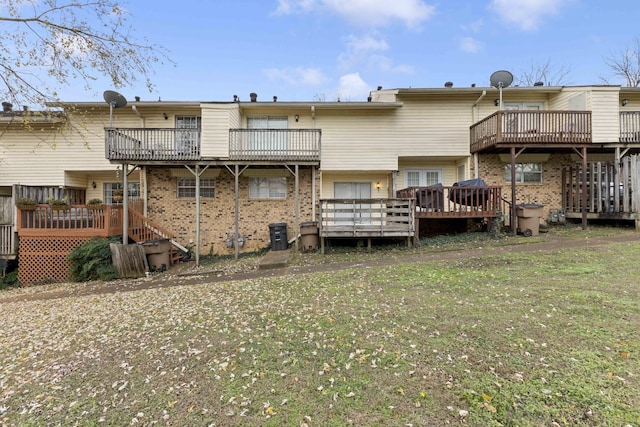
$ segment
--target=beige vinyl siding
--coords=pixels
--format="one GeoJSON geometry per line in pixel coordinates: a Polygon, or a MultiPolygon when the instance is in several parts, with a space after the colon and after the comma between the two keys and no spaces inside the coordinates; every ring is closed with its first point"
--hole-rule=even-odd
{"type": "Polygon", "coordinates": [[[445,163],[433,161],[433,162],[418,161],[418,160],[413,161],[409,160],[405,161],[403,160],[399,166],[399,171],[397,179],[397,189],[402,189],[407,187],[405,180],[406,170],[409,169],[438,169],[442,171],[442,184],[445,186],[449,186],[458,181],[457,168],[460,162],[453,161],[445,163]]]}
{"type": "Polygon", "coordinates": [[[320,198],[327,199],[334,198],[334,184],[337,182],[362,182],[371,184],[371,194],[372,198],[380,198],[395,197],[390,194],[391,188],[391,174],[379,171],[363,171],[361,172],[323,172],[320,198]],[[378,181],[380,184],[380,189],[375,188],[378,181]]]}
{"type": "Polygon", "coordinates": [[[431,98],[423,100],[413,98],[404,100],[404,106],[398,111],[397,129],[388,143],[393,146],[397,146],[397,156],[469,156],[469,127],[472,123],[473,118],[472,107],[474,100],[470,98],[461,99],[431,98]]]}
{"type": "Polygon", "coordinates": [[[328,111],[323,109],[316,111],[316,128],[322,129],[322,169],[327,171],[346,170],[362,171],[377,170],[397,170],[398,129],[395,119],[396,110],[351,111],[339,110],[328,111]]]}
{"type": "Polygon", "coordinates": [[[592,112],[592,121],[593,143],[612,143],[619,142],[620,137],[619,116],[619,89],[616,87],[595,87],[589,94],[587,104],[590,108],[592,112]]]}
{"type": "Polygon", "coordinates": [[[22,184],[27,185],[46,185],[83,187],[82,179],[70,178],[70,183],[66,180],[65,171],[115,170],[115,166],[109,164],[105,157],[104,140],[104,126],[108,124],[108,115],[87,116],[87,124],[80,126],[73,125],[65,128],[52,129],[43,127],[27,133],[23,128],[8,129],[3,131],[0,155],[4,161],[0,169],[0,185],[22,184]]]}
{"type": "Polygon", "coordinates": [[[549,99],[548,108],[550,110],[586,110],[586,96],[587,94],[585,90],[581,88],[572,88],[570,89],[564,88],[561,92],[556,94],[552,94],[549,99]],[[577,105],[581,108],[576,108],[577,105]]]}
{"type": "Polygon", "coordinates": [[[201,155],[206,158],[227,158],[229,151],[229,129],[239,127],[240,119],[238,104],[202,104],[202,123],[201,146],[201,155]]]}

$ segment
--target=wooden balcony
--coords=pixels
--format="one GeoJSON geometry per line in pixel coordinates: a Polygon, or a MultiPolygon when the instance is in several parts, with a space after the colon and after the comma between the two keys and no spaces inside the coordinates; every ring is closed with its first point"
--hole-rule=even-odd
{"type": "Polygon", "coordinates": [[[230,129],[229,140],[229,159],[236,161],[286,161],[319,162],[321,150],[321,130],[317,129],[230,129]]]}
{"type": "Polygon", "coordinates": [[[28,210],[17,208],[17,229],[20,236],[92,237],[97,236],[107,237],[122,234],[122,206],[105,206],[99,209],[89,208],[84,205],[71,205],[63,209],[53,209],[50,205],[44,204],[28,210]]]}
{"type": "Polygon", "coordinates": [[[108,160],[137,161],[188,161],[199,160],[201,156],[200,152],[201,136],[200,129],[152,128],[105,128],[105,155],[108,160]]]}
{"type": "Polygon", "coordinates": [[[534,147],[579,147],[592,143],[591,111],[523,111],[501,110],[470,126],[470,153],[524,145],[534,147]]]}
{"type": "Polygon", "coordinates": [[[502,186],[471,186],[467,187],[434,185],[432,186],[411,187],[396,191],[396,196],[400,198],[415,198],[415,218],[493,218],[508,213],[508,208],[502,197],[502,186]]]}
{"type": "Polygon", "coordinates": [[[632,111],[628,112],[620,112],[620,142],[625,143],[640,143],[640,111],[632,111]]]}
{"type": "MultiPolygon", "coordinates": [[[[201,129],[151,128],[106,128],[105,133],[105,154],[107,159],[113,161],[188,161],[201,160],[201,129]]],[[[228,161],[241,161],[270,162],[277,161],[320,162],[320,143],[321,131],[317,129],[229,129],[228,161]]],[[[210,143],[219,143],[217,140],[210,143]]]]}

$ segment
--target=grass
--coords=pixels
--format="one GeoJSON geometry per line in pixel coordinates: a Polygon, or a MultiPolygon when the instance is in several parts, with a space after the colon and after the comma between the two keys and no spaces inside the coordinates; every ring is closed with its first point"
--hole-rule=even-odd
{"type": "MultiPolygon", "coordinates": [[[[412,425],[547,426],[640,425],[640,306],[640,271],[635,267],[640,256],[640,240],[592,247],[505,253],[475,258],[378,266],[364,263],[357,268],[227,283],[212,283],[94,296],[2,303],[0,354],[0,425],[33,426],[58,425],[254,425],[275,426],[412,425]]],[[[457,246],[509,245],[509,239],[497,242],[440,242],[413,250],[452,250],[457,246]]],[[[383,251],[360,255],[363,261],[386,256],[383,251]]],[[[358,258],[353,251],[344,250],[350,260],[358,258]]]]}

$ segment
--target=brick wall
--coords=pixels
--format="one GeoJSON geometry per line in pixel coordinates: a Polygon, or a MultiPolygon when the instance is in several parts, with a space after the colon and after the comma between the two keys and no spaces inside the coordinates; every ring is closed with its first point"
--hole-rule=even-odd
{"type": "MultiPolygon", "coordinates": [[[[285,200],[249,200],[248,179],[241,175],[239,179],[239,234],[244,237],[245,243],[241,251],[252,251],[268,247],[270,240],[269,223],[286,223],[288,240],[298,233],[295,228],[295,177],[291,174],[287,175],[287,196],[285,200]]],[[[171,176],[169,168],[149,168],[147,175],[148,190],[148,218],[174,233],[179,243],[191,247],[195,246],[196,216],[196,206],[195,199],[177,199],[177,179],[171,176]]],[[[201,198],[201,217],[200,230],[201,254],[226,254],[233,253],[234,248],[228,248],[226,244],[227,234],[232,236],[235,231],[235,198],[234,194],[235,180],[232,174],[223,167],[215,182],[215,199],[201,198]]],[[[312,221],[312,167],[299,167],[299,197],[300,207],[299,222],[312,221]]],[[[319,173],[316,173],[316,203],[319,196],[319,173]]]]}
{"type": "MultiPolygon", "coordinates": [[[[561,188],[562,168],[576,163],[574,162],[569,154],[552,154],[547,161],[542,163],[542,184],[522,184],[520,183],[516,185],[516,204],[525,203],[536,203],[544,205],[544,212],[542,220],[546,221],[550,209],[558,209],[562,208],[562,193],[561,188]]],[[[499,185],[503,186],[503,196],[506,200],[511,201],[511,185],[505,181],[505,167],[506,163],[502,162],[497,154],[486,154],[479,156],[478,168],[480,177],[489,185],[499,185]]],[[[520,163],[519,158],[515,162],[520,163]]]]}

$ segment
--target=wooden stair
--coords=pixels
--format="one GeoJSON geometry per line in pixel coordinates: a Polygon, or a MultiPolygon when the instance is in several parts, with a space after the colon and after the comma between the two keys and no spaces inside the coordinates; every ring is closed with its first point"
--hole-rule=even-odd
{"type": "Polygon", "coordinates": [[[175,240],[175,236],[171,232],[155,223],[145,216],[133,209],[129,209],[129,238],[137,242],[146,242],[158,239],[169,239],[171,246],[170,261],[173,266],[189,255],[189,250],[175,240]]]}

